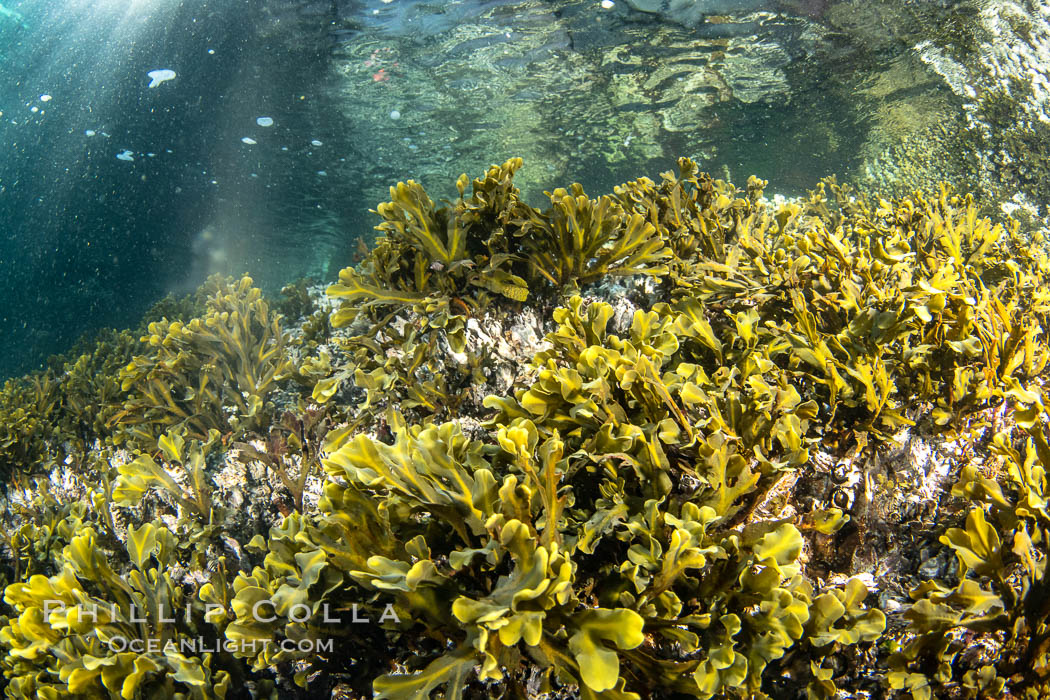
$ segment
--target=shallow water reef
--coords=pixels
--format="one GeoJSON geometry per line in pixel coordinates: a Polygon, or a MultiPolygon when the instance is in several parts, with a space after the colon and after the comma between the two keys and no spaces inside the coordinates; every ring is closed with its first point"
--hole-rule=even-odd
{"type": "Polygon", "coordinates": [[[627,698],[1044,697],[1050,690],[1046,619],[1048,419],[1045,395],[1050,264],[1042,240],[979,216],[977,202],[948,188],[898,199],[866,198],[829,178],[799,201],[771,203],[757,177],[740,190],[683,159],[657,182],[641,177],[594,199],[578,185],[552,190],[543,209],[525,204],[514,184],[520,158],[456,181],[457,197],[438,205],[416,181],[399,182],[377,208],[379,239],[325,291],[298,284],[281,304],[266,302],[249,278],[210,281],[194,318],[154,320],[137,335],[118,333],[56,370],[5,385],[3,556],[6,607],[0,637],[7,697],[536,697],[627,698]]]}

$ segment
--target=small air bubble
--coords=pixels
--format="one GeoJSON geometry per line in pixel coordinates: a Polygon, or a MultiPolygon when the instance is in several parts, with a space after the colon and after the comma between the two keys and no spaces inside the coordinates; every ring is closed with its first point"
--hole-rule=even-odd
{"type": "Polygon", "coordinates": [[[155,88],[165,82],[175,79],[177,75],[175,72],[169,69],[158,70],[150,71],[147,75],[151,80],[147,87],[150,88],[155,88]]]}

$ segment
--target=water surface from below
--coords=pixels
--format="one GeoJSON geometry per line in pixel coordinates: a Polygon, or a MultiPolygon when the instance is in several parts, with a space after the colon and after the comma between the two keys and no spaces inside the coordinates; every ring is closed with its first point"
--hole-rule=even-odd
{"type": "Polygon", "coordinates": [[[874,46],[833,19],[834,3],[701,3],[678,15],[644,3],[462,1],[438,4],[415,2],[229,2],[142,0],[133,3],[27,0],[7,7],[19,17],[0,16],[0,112],[0,218],[5,234],[0,244],[0,374],[25,371],[95,327],[131,325],[163,293],[188,291],[211,273],[249,273],[270,290],[306,274],[329,280],[349,260],[358,237],[371,237],[374,218],[368,214],[397,179],[419,178],[435,198],[453,196],[455,177],[520,154],[527,161],[519,182],[527,201],[541,206],[545,191],[579,181],[594,196],[621,182],[670,169],[679,155],[695,157],[705,169],[741,183],[752,173],[771,181],[771,191],[799,195],[826,174],[855,177],[874,146],[957,109],[943,83],[912,55],[911,37],[889,38],[874,46]],[[926,101],[916,114],[890,109],[915,100],[926,101]]]}

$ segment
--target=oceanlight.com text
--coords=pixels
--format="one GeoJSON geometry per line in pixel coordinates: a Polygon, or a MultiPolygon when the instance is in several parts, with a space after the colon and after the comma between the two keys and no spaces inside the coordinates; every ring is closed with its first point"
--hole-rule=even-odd
{"type": "Polygon", "coordinates": [[[132,652],[140,654],[145,653],[170,653],[193,654],[226,652],[245,654],[256,654],[270,647],[276,647],[283,651],[313,654],[330,653],[334,648],[334,639],[268,640],[210,640],[199,637],[163,640],[154,638],[144,639],[129,639],[119,636],[108,639],[106,644],[112,653],[132,652]]]}

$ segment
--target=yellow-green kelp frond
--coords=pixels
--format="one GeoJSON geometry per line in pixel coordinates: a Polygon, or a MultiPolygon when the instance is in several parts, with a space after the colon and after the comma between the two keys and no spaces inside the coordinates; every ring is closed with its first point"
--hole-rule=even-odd
{"type": "Polygon", "coordinates": [[[8,379],[0,390],[0,475],[8,479],[13,472],[26,472],[43,467],[56,461],[55,452],[57,448],[53,441],[59,433],[56,419],[61,400],[58,383],[51,371],[46,371],[24,378],[8,379]]]}
{"type": "Polygon", "coordinates": [[[320,468],[319,461],[324,438],[332,424],[329,407],[312,406],[300,412],[285,411],[278,423],[271,427],[270,433],[263,442],[262,450],[246,443],[234,443],[234,457],[246,464],[256,460],[264,465],[270,477],[281,484],[287,491],[291,501],[290,506],[300,513],[304,512],[304,492],[307,482],[320,468]]]}
{"type": "Polygon", "coordinates": [[[0,632],[0,642],[7,652],[0,664],[9,683],[5,692],[11,698],[155,697],[224,698],[234,678],[223,667],[222,655],[207,651],[196,653],[182,642],[216,638],[214,629],[203,619],[204,604],[187,598],[182,587],[171,581],[172,554],[176,551],[174,535],[163,527],[148,523],[129,529],[124,553],[131,566],[129,574],[120,576],[109,563],[113,556],[99,543],[99,534],[90,526],[82,526],[64,549],[60,571],[53,576],[35,575],[6,587],[3,600],[15,610],[0,632]]]}
{"type": "Polygon", "coordinates": [[[212,428],[224,435],[241,432],[266,423],[268,395],[294,369],[286,350],[289,340],[279,324],[279,316],[271,312],[259,289],[253,287],[251,277],[244,277],[236,283],[222,283],[207,302],[205,315],[185,322],[163,320],[151,323],[144,341],[149,343],[149,354],[136,356],[121,372],[122,388],[129,393],[123,410],[112,422],[126,427],[135,439],[151,446],[163,431],[173,428],[184,428],[189,436],[204,440],[212,428]]]}
{"type": "MultiPolygon", "coordinates": [[[[824,649],[874,640],[885,626],[882,613],[865,608],[866,587],[856,579],[818,594],[800,574],[801,533],[790,523],[765,522],[741,532],[730,530],[715,507],[682,497],[637,498],[643,490],[631,476],[632,458],[573,451],[556,431],[545,437],[531,420],[519,419],[493,429],[495,444],[468,439],[456,423],[399,429],[392,446],[342,429],[330,435],[324,466],[330,477],[316,518],[292,515],[270,533],[265,565],[235,580],[237,621],[227,628],[227,638],[238,642],[322,637],[334,627],[324,625],[321,610],[343,610],[371,620],[394,637],[444,639],[429,656],[402,656],[409,672],[381,674],[372,685],[377,698],[417,698],[441,687],[447,697],[458,697],[475,680],[523,691],[523,670],[537,663],[542,690],[573,682],[589,693],[638,698],[647,685],[703,698],[752,695],[761,688],[766,666],[797,646],[824,649]],[[305,604],[314,612],[309,622],[293,620],[292,604],[305,604]],[[266,624],[256,621],[249,612],[258,600],[266,601],[266,624]]],[[[263,651],[250,656],[256,668],[296,659],[301,684],[321,660],[279,645],[259,646],[263,651]]],[[[727,442],[716,432],[691,451],[709,454],[710,477],[729,460],[727,442]]],[[[371,667],[374,654],[363,648],[358,655],[371,667]]]]}
{"type": "Polygon", "coordinates": [[[492,166],[483,178],[473,180],[471,197],[466,196],[468,178],[464,173],[457,182],[459,197],[454,203],[437,207],[420,184],[413,181],[400,182],[390,188],[391,201],[379,205],[375,211],[384,219],[376,228],[382,235],[359,269],[347,268],[340,273],[340,283],[329,288],[330,295],[344,301],[343,308],[332,318],[336,327],[348,324],[360,309],[382,306],[400,306],[445,305],[454,298],[470,306],[485,306],[485,297],[477,295],[483,288],[522,302],[528,293],[525,281],[512,273],[514,258],[509,247],[512,242],[505,227],[509,224],[515,207],[522,206],[512,182],[514,174],[523,164],[519,157],[498,166],[492,166]]]}
{"type": "MultiPolygon", "coordinates": [[[[690,178],[700,186],[683,195],[681,181],[666,173],[661,189],[630,183],[619,191],[637,206],[649,206],[654,220],[671,222],[693,240],[670,267],[671,296],[680,304],[701,309],[715,331],[752,345],[759,338],[777,338],[766,347],[806,385],[803,394],[830,408],[845,410],[868,430],[890,432],[915,421],[920,403],[930,402],[927,414],[939,425],[960,427],[963,418],[1002,401],[1010,381],[1034,378],[1044,370],[1048,358],[1043,340],[1050,310],[1050,269],[1045,251],[1021,235],[1016,222],[995,225],[978,215],[973,198],[954,195],[946,188],[929,197],[918,193],[897,201],[868,202],[827,180],[801,202],[772,206],[753,198],[729,200],[730,187],[715,182],[710,196],[704,197],[704,177],[690,178]]],[[[751,183],[752,194],[762,183],[751,183]]]]}
{"type": "Polygon", "coordinates": [[[667,264],[673,273],[683,271],[698,259],[725,262],[727,245],[735,241],[757,213],[768,208],[762,197],[767,182],[751,176],[744,191],[738,191],[734,185],[700,172],[696,162],[682,157],[678,162],[679,173],[663,172],[659,186],[646,176],[613,188],[615,197],[627,212],[641,214],[659,233],[671,250],[667,264]]]}
{"type": "Polygon", "coordinates": [[[63,369],[59,379],[59,390],[62,400],[60,423],[64,440],[89,445],[96,440],[110,441],[111,421],[122,409],[126,394],[120,380],[120,371],[138,354],[144,351],[145,346],[138,333],[126,331],[105,331],[91,350],[63,363],[63,369]]]}
{"type": "Polygon", "coordinates": [[[215,519],[211,494],[213,487],[206,472],[205,458],[220,438],[218,431],[212,430],[204,443],[194,440],[187,443],[180,431],[171,431],[161,436],[155,446],[164,460],[159,465],[150,452],[138,452],[134,459],[116,467],[119,475],[114,484],[112,499],[116,505],[131,506],[139,504],[147,493],[154,489],[163,491],[177,504],[181,518],[194,521],[199,525],[210,525],[215,519]]]}
{"type": "Polygon", "coordinates": [[[33,488],[21,473],[0,519],[6,611],[0,630],[8,697],[227,697],[242,689],[270,698],[279,685],[383,698],[529,697],[543,693],[624,700],[673,696],[725,700],[792,696],[829,700],[850,692],[898,698],[1043,698],[1050,688],[1048,608],[1050,412],[1046,398],[1050,273],[1044,242],[982,217],[974,200],[947,189],[890,200],[861,198],[828,179],[799,201],[767,200],[757,177],[740,190],[683,160],[657,183],[640,177],[595,200],[578,187],[553,191],[545,213],[525,206],[512,183],[521,161],[513,158],[477,179],[459,178],[457,200],[439,205],[415,182],[399,183],[379,210],[382,236],[359,268],[341,273],[331,335],[312,310],[308,287],[293,289],[290,309],[318,332],[294,345],[249,279],[210,282],[205,308],[192,319],[155,319],[143,339],[109,338],[107,349],[4,387],[0,394],[0,458],[15,471],[48,475],[33,488]],[[222,650],[112,649],[117,639],[228,642],[222,650]],[[285,375],[312,389],[314,402],[275,414],[285,375]],[[155,613],[167,605],[179,609],[174,622],[155,613]],[[101,602],[98,619],[74,615],[101,602]]]}
{"type": "Polygon", "coordinates": [[[953,552],[958,571],[951,581],[929,580],[909,591],[914,603],[905,615],[909,623],[907,642],[894,647],[888,679],[891,688],[909,692],[918,700],[937,697],[947,688],[964,687],[968,697],[1004,696],[1007,686],[1010,698],[1045,698],[1050,691],[1050,583],[1047,573],[1050,533],[1047,472],[1050,468],[1050,412],[1042,388],[1016,385],[1008,394],[1017,424],[993,435],[990,458],[982,464],[972,462],[963,467],[951,494],[968,500],[965,522],[944,531],[939,541],[953,552]],[[973,637],[999,639],[1001,651],[980,666],[959,662],[973,637]]]}
{"type": "Polygon", "coordinates": [[[626,212],[612,197],[604,196],[596,200],[588,198],[579,184],[574,184],[569,192],[560,188],[548,194],[552,206],[545,212],[529,210],[519,233],[533,273],[547,280],[557,289],[572,285],[585,285],[608,275],[627,275],[644,274],[659,276],[668,272],[664,262],[671,254],[657,228],[639,212],[626,212]]]}
{"type": "Polygon", "coordinates": [[[327,353],[305,360],[300,372],[316,379],[312,398],[321,404],[329,400],[351,379],[368,393],[363,408],[374,406],[378,392],[434,414],[455,410],[455,396],[462,396],[463,385],[476,377],[485,357],[467,352],[466,362],[437,363],[434,349],[447,346],[458,358],[465,350],[467,320],[482,315],[498,299],[518,307],[530,296],[524,257],[515,254],[514,219],[521,204],[512,176],[522,165],[521,158],[513,158],[472,182],[463,174],[457,182],[458,200],[438,208],[419,184],[409,180],[391,187],[391,201],[380,205],[376,211],[385,220],[376,228],[383,234],[359,266],[342,269],[338,284],[329,286],[327,294],[341,302],[331,319],[333,327],[343,327],[361,319],[363,331],[343,343],[348,357],[333,366],[327,353]]]}

